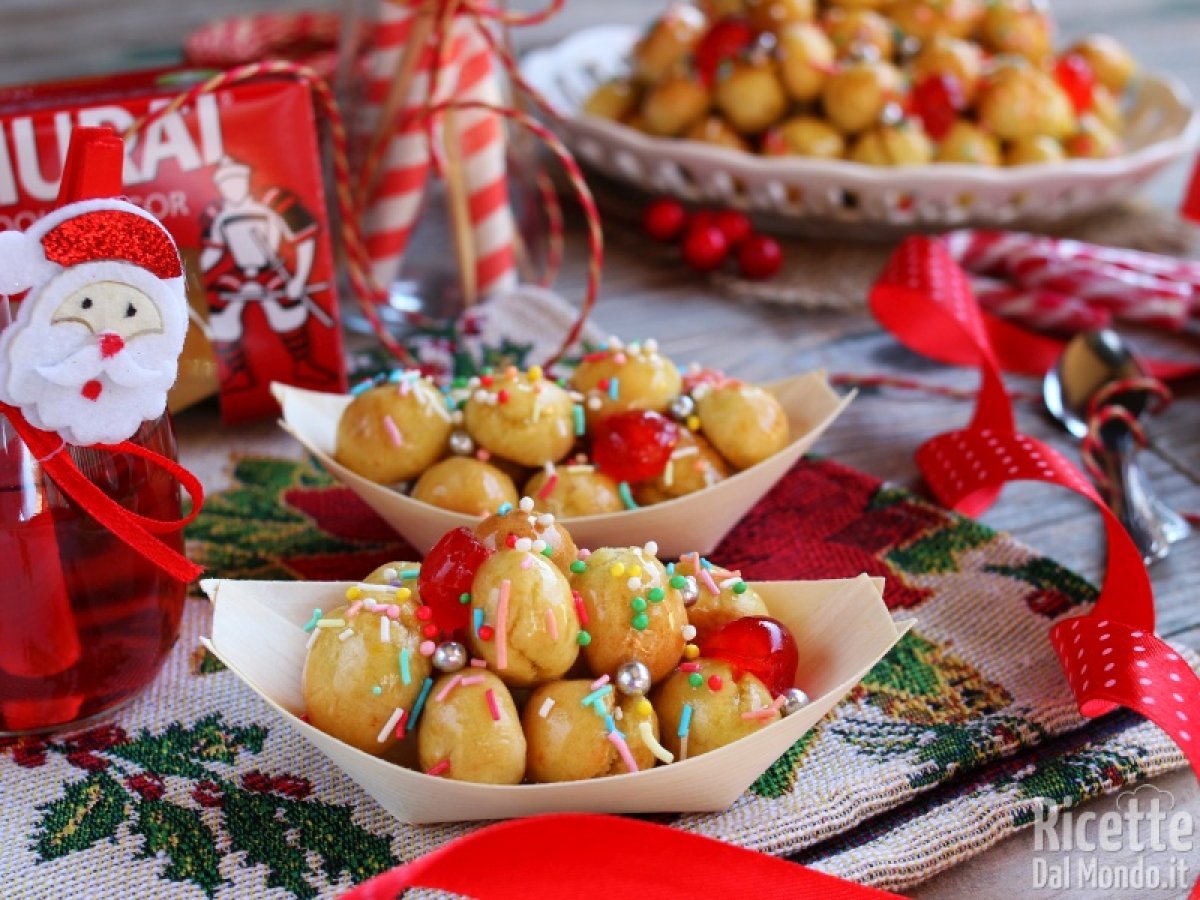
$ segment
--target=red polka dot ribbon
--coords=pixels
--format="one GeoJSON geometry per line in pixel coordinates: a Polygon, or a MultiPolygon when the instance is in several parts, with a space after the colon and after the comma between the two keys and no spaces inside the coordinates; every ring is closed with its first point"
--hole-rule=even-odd
{"type": "MultiPolygon", "coordinates": [[[[1194,770],[1200,775],[1200,679],[1168,645],[1154,635],[1153,593],[1148,573],[1131,538],[1083,475],[1056,450],[1016,430],[1012,407],[1000,377],[1001,361],[992,341],[996,333],[975,302],[966,276],[940,241],[916,236],[903,242],[870,295],[872,310],[882,325],[911,350],[936,359],[979,368],[982,381],[974,417],[967,428],[938,435],[919,447],[915,459],[937,500],[970,516],[986,511],[1009,481],[1039,481],[1064,486],[1093,500],[1103,516],[1108,547],[1108,560],[1101,594],[1090,614],[1054,624],[1049,637],[1084,716],[1100,716],[1124,705],[1161,726],[1178,744],[1194,770]]],[[[1019,330],[1004,331],[1005,354],[1014,359],[1020,355],[1019,330]]]]}

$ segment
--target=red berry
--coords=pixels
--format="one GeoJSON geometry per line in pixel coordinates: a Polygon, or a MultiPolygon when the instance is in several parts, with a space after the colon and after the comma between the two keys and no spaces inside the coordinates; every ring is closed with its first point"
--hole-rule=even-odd
{"type": "Polygon", "coordinates": [[[593,436],[593,459],[599,469],[617,481],[636,482],[656,477],[663,472],[678,440],[679,429],[675,422],[653,411],[632,410],[606,417],[599,424],[593,436]]]}
{"type": "Polygon", "coordinates": [[[782,266],[783,254],[780,244],[773,238],[761,235],[751,235],[738,247],[738,260],[742,273],[748,278],[758,280],[768,279],[777,273],[782,266]]]}
{"type": "Polygon", "coordinates": [[[724,233],[730,247],[737,247],[752,234],[752,223],[746,214],[736,210],[723,210],[716,213],[714,224],[724,233]]]}
{"type": "Polygon", "coordinates": [[[651,238],[664,243],[671,243],[679,238],[687,224],[687,213],[682,204],[675,200],[664,198],[654,201],[644,210],[642,221],[643,229],[651,238]]]}
{"type": "Polygon", "coordinates": [[[1055,79],[1069,98],[1077,114],[1082,114],[1091,109],[1094,103],[1096,80],[1092,67],[1086,58],[1078,54],[1071,53],[1062,57],[1057,61],[1054,71],[1055,79]]]}
{"type": "Polygon", "coordinates": [[[701,209],[691,214],[688,223],[688,230],[717,226],[718,211],[707,209],[701,209]]]}
{"type": "Polygon", "coordinates": [[[691,227],[685,236],[683,244],[683,258],[692,268],[704,272],[715,270],[724,262],[729,253],[729,242],[724,232],[717,225],[702,225],[691,227]]]}
{"type": "Polygon", "coordinates": [[[949,74],[941,73],[928,76],[917,83],[912,90],[911,99],[912,113],[921,120],[927,133],[935,140],[941,140],[946,136],[961,112],[967,105],[961,84],[957,78],[949,74]]]}
{"type": "Polygon", "coordinates": [[[735,58],[745,51],[755,41],[755,31],[747,21],[737,18],[727,18],[718,22],[711,27],[696,47],[693,58],[697,73],[702,81],[710,87],[714,82],[719,68],[723,62],[735,58]]]}
{"type": "Polygon", "coordinates": [[[767,617],[752,616],[733,620],[714,632],[699,645],[704,658],[723,660],[733,666],[735,679],[747,672],[757,676],[775,697],[793,686],[799,657],[796,643],[789,630],[780,621],[767,617]]]}
{"type": "Polygon", "coordinates": [[[467,626],[470,609],[459,602],[460,595],[471,591],[476,571],[492,554],[468,528],[460,527],[445,534],[431,549],[422,564],[418,581],[418,591],[425,605],[431,607],[433,621],[438,629],[447,633],[467,626]]]}

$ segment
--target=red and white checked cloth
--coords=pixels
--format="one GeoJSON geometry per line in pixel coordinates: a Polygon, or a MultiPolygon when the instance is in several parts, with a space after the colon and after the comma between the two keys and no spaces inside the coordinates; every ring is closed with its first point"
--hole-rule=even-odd
{"type": "MultiPolygon", "coordinates": [[[[421,209],[431,169],[429,128],[421,111],[441,103],[479,101],[497,106],[501,100],[489,40],[481,30],[492,26],[476,14],[456,14],[440,37],[447,43],[441,55],[444,66],[431,78],[439,52],[431,39],[423,48],[395,132],[388,139],[374,186],[366,202],[363,219],[375,280],[384,286],[396,279],[421,209]]],[[[468,109],[456,112],[476,259],[476,282],[481,297],[516,286],[517,279],[513,218],[507,191],[504,132],[500,116],[488,110],[468,109]]],[[[381,17],[373,30],[372,48],[367,55],[364,110],[356,119],[356,128],[369,139],[376,127],[402,56],[419,17],[419,7],[393,1],[380,3],[381,17]]]]}

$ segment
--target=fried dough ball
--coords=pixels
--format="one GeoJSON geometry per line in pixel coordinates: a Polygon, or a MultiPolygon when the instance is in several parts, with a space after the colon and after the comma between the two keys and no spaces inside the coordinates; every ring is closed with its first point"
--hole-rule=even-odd
{"type": "MultiPolygon", "coordinates": [[[[688,621],[697,631],[694,642],[703,642],[708,636],[733,620],[749,616],[769,616],[770,612],[762,598],[754,588],[724,568],[713,566],[708,569],[708,578],[696,578],[699,591],[697,600],[688,610],[688,621]],[[716,595],[709,589],[713,586],[718,589],[716,595]]],[[[690,557],[684,557],[676,566],[675,573],[686,576],[696,576],[697,572],[690,557]]]]}
{"type": "Polygon", "coordinates": [[[777,33],[793,23],[814,21],[816,14],[816,0],[744,0],[750,23],[756,30],[777,33]]]}
{"type": "Polygon", "coordinates": [[[826,81],[833,69],[836,57],[835,45],[819,26],[811,23],[795,23],[782,30],[779,36],[779,72],[781,81],[786,91],[793,100],[805,103],[815,100],[819,96],[826,81]]]}
{"type": "Polygon", "coordinates": [[[967,103],[972,103],[977,93],[983,67],[983,53],[978,44],[965,40],[939,35],[924,45],[912,63],[914,80],[918,83],[928,77],[936,75],[949,75],[955,78],[967,103]]]}
{"type": "Polygon", "coordinates": [[[1096,116],[1092,114],[1084,114],[1079,121],[1079,131],[1064,142],[1064,148],[1069,156],[1075,158],[1106,159],[1119,155],[1123,149],[1121,139],[1096,116]]]}
{"type": "Polygon", "coordinates": [[[873,61],[857,61],[847,65],[828,79],[822,91],[822,102],[825,113],[831,123],[845,134],[857,134],[877,124],[886,105],[898,97],[901,89],[901,76],[897,69],[889,63],[873,61]]]}
{"type": "Polygon", "coordinates": [[[1089,63],[1098,82],[1108,90],[1118,95],[1122,93],[1138,70],[1138,65],[1127,49],[1116,38],[1103,34],[1096,34],[1084,38],[1073,46],[1068,52],[1080,55],[1089,63]]]}
{"type": "Polygon", "coordinates": [[[687,3],[674,3],[667,10],[650,28],[634,48],[631,56],[635,78],[646,84],[656,84],[682,67],[707,30],[708,22],[703,12],[687,3]]]}
{"type": "Polygon", "coordinates": [[[1069,98],[1059,85],[1046,73],[1030,67],[1007,69],[990,78],[981,91],[978,107],[980,124],[1000,139],[1009,140],[1045,135],[1059,139],[1065,138],[1076,131],[1076,117],[1069,98]]]}
{"type": "Polygon", "coordinates": [[[633,493],[636,501],[640,506],[663,502],[705,489],[727,478],[730,473],[728,465],[706,439],[686,428],[681,428],[676,446],[663,473],[651,480],[640,482],[633,486],[633,493]]]}
{"type": "MultiPolygon", "coordinates": [[[[378,567],[360,581],[365,584],[385,585],[398,588],[406,585],[415,595],[417,582],[417,578],[407,579],[401,579],[402,573],[419,571],[420,563],[405,561],[393,561],[378,567]]],[[[383,599],[376,597],[377,602],[384,603],[383,599]]],[[[389,598],[388,603],[392,602],[389,598]]]]}
{"type": "Polygon", "coordinates": [[[497,467],[473,458],[453,456],[436,463],[421,475],[412,491],[413,498],[431,505],[469,515],[484,515],[506,503],[517,503],[518,496],[512,479],[497,467]]]}
{"type": "Polygon", "coordinates": [[[1053,138],[1043,135],[1016,139],[1007,146],[1004,156],[1004,165],[1013,166],[1060,162],[1066,158],[1066,154],[1061,144],[1053,138]]]}
{"type": "Polygon", "coordinates": [[[593,675],[613,674],[621,663],[635,660],[646,664],[653,681],[659,680],[672,670],[679,660],[684,644],[682,628],[686,623],[686,613],[680,592],[671,586],[665,569],[657,559],[641,547],[597,549],[588,557],[584,571],[572,575],[571,584],[581,595],[587,615],[586,629],[592,639],[584,647],[584,656],[593,675]]]}
{"type": "Polygon", "coordinates": [[[441,777],[476,783],[514,785],[521,782],[525,774],[526,742],[518,713],[509,689],[491,671],[472,668],[469,674],[444,675],[435,682],[429,694],[418,730],[418,756],[421,769],[427,772],[448,761],[449,766],[440,772],[441,777]]]}
{"type": "Polygon", "coordinates": [[[916,120],[905,120],[893,125],[880,125],[860,135],[849,154],[849,159],[860,163],[879,166],[908,166],[929,164],[934,156],[934,147],[924,130],[916,120]]]}
{"type": "Polygon", "coordinates": [[[601,84],[592,94],[584,104],[583,111],[587,114],[615,121],[626,120],[638,106],[641,96],[639,88],[627,79],[617,78],[601,84]]]}
{"type": "Polygon", "coordinates": [[[996,138],[972,122],[961,119],[955,122],[939,145],[936,161],[940,163],[961,163],[997,166],[1002,165],[1002,151],[996,138]]]}
{"type": "Polygon", "coordinates": [[[782,450],[789,442],[789,427],[787,415],[777,399],[767,391],[757,386],[734,382],[729,382],[720,386],[696,390],[697,411],[704,436],[733,467],[739,470],[748,468],[782,450]]]}
{"type": "MultiPolygon", "coordinates": [[[[342,606],[325,613],[323,621],[343,624],[328,628],[319,626],[305,661],[302,678],[305,707],[311,725],[371,755],[383,755],[397,742],[393,729],[384,729],[396,708],[411,709],[424,679],[431,673],[431,663],[417,651],[421,642],[420,625],[415,616],[416,603],[411,599],[399,603],[400,613],[396,620],[364,607],[342,606]],[[404,684],[396,661],[403,648],[409,651],[410,684],[404,684]]],[[[378,600],[382,607],[397,601],[394,596],[378,600]]]]}
{"type": "Polygon", "coordinates": [[[612,478],[591,466],[581,467],[565,466],[557,468],[555,484],[542,496],[550,477],[544,470],[534,474],[525,487],[525,494],[536,498],[537,508],[561,518],[573,518],[621,511],[625,507],[618,491],[618,485],[612,478]]]}
{"type": "Polygon", "coordinates": [[[751,149],[749,145],[735,129],[722,117],[718,115],[709,115],[692,125],[683,136],[687,139],[740,151],[747,152],[751,149]]]}
{"type": "Polygon", "coordinates": [[[678,734],[685,704],[691,706],[691,715],[687,737],[689,758],[717,749],[755,732],[778,720],[781,716],[777,711],[765,718],[743,719],[741,714],[766,709],[773,702],[769,690],[756,676],[745,672],[735,681],[731,666],[723,661],[700,659],[698,673],[675,671],[656,690],[651,699],[659,718],[663,745],[678,758],[681,750],[681,739],[678,734]],[[699,686],[691,685],[692,674],[700,674],[699,686]]]}
{"type": "Polygon", "coordinates": [[[701,0],[698,4],[713,23],[725,18],[745,15],[745,0],[701,0]]]}
{"type": "Polygon", "coordinates": [[[762,150],[766,156],[803,156],[828,159],[839,159],[845,154],[845,140],[840,132],[823,119],[814,116],[802,115],[787,120],[771,130],[764,136],[762,150]]]}
{"type": "Polygon", "coordinates": [[[488,550],[495,550],[513,547],[520,539],[529,539],[534,552],[546,553],[532,545],[540,539],[551,552],[548,557],[565,575],[579,554],[576,544],[566,528],[558,521],[554,513],[547,511],[535,511],[531,499],[523,499],[520,504],[507,512],[490,515],[475,527],[475,535],[488,550]]]}
{"type": "Polygon", "coordinates": [[[483,621],[494,629],[493,637],[486,641],[474,627],[468,629],[468,646],[474,655],[485,660],[498,677],[510,686],[523,687],[562,677],[573,665],[578,655],[579,624],[569,583],[559,568],[540,554],[532,551],[501,549],[484,562],[476,572],[471,592],[472,609],[483,609],[483,621]],[[502,607],[506,607],[503,622],[499,619],[502,607]]]}
{"type": "Polygon", "coordinates": [[[702,119],[708,111],[710,102],[709,90],[693,76],[682,74],[669,76],[659,84],[649,90],[641,106],[641,114],[645,127],[649,133],[659,136],[677,136],[702,119]]]}
{"type": "Polygon", "coordinates": [[[983,0],[897,0],[888,10],[887,14],[902,34],[926,42],[939,35],[963,38],[970,37],[980,22],[984,13],[983,0]]]}
{"type": "Polygon", "coordinates": [[[1052,57],[1054,40],[1053,25],[1050,17],[1037,8],[1030,0],[993,0],[986,10],[981,26],[980,40],[988,49],[998,54],[1017,54],[1039,65],[1052,57]]]}
{"type": "Polygon", "coordinates": [[[876,50],[879,57],[885,60],[891,59],[895,53],[893,30],[891,23],[877,12],[862,9],[852,10],[833,8],[828,11],[823,18],[824,27],[839,57],[844,58],[854,55],[869,47],[876,50]]]}
{"type": "Polygon", "coordinates": [[[481,383],[467,399],[464,412],[464,425],[476,443],[491,453],[522,465],[532,467],[559,461],[569,453],[574,443],[573,404],[568,393],[552,381],[526,376],[513,368],[494,376],[485,376],[490,383],[481,383]]]}
{"type": "Polygon", "coordinates": [[[392,484],[408,480],[418,475],[445,454],[447,440],[452,429],[450,416],[443,397],[430,380],[422,378],[374,387],[353,398],[339,418],[334,456],[338,462],[357,474],[379,484],[392,484]]]}
{"type": "Polygon", "coordinates": [[[776,65],[768,60],[752,60],[732,64],[728,71],[718,79],[715,91],[715,103],[736,130],[745,135],[759,134],[781,118],[788,105],[788,97],[781,83],[776,65]]]}
{"type": "Polygon", "coordinates": [[[680,393],[682,383],[680,373],[672,361],[659,352],[655,340],[625,345],[610,338],[607,349],[588,355],[582,360],[572,376],[573,388],[584,394],[588,426],[592,427],[609,415],[630,410],[666,411],[672,399],[680,393]],[[615,378],[617,385],[615,393],[610,386],[615,378]]]}
{"type": "MultiPolygon", "coordinates": [[[[594,693],[589,680],[569,680],[541,685],[533,691],[526,705],[522,719],[527,743],[527,774],[530,780],[538,783],[576,781],[624,773],[628,771],[615,742],[608,737],[607,717],[614,716],[618,708],[613,691],[604,692],[591,704],[584,706],[582,701],[594,693]]],[[[654,759],[638,735],[634,736],[625,726],[627,705],[622,703],[621,721],[614,724],[629,748],[638,769],[653,767],[654,759]]],[[[656,717],[651,713],[650,719],[657,726],[656,717]]]]}

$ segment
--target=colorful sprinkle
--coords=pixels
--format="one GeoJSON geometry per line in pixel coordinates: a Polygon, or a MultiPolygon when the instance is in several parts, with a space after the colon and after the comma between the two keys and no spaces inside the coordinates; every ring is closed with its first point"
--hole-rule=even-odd
{"type": "Polygon", "coordinates": [[[643,612],[638,612],[633,618],[631,623],[633,628],[638,631],[643,631],[649,626],[649,620],[647,615],[643,612]]]}
{"type": "Polygon", "coordinates": [[[572,595],[577,616],[582,626],[588,625],[588,618],[586,606],[581,595],[578,591],[573,591],[572,595]]]}
{"type": "Polygon", "coordinates": [[[610,684],[606,684],[592,691],[581,700],[581,705],[585,706],[593,705],[597,701],[607,696],[613,692],[613,688],[610,684]]]}
{"type": "Polygon", "coordinates": [[[339,635],[339,640],[344,642],[353,636],[354,632],[353,628],[346,627],[339,635]]]}
{"type": "Polygon", "coordinates": [[[581,630],[577,637],[577,643],[581,646],[587,647],[590,644],[592,639],[590,633],[585,630],[581,630]]]}
{"type": "Polygon", "coordinates": [[[469,676],[464,676],[460,682],[461,686],[466,687],[484,683],[485,679],[483,675],[473,675],[469,676]]]}
{"type": "Polygon", "coordinates": [[[777,711],[773,707],[769,706],[761,709],[745,712],[741,714],[741,718],[748,721],[759,720],[764,720],[776,717],[777,711]]]}
{"type": "Polygon", "coordinates": [[[397,739],[401,740],[405,737],[406,731],[406,726],[407,712],[403,711],[399,719],[394,728],[394,734],[397,739]]]}
{"type": "Polygon", "coordinates": [[[371,691],[374,696],[381,696],[382,692],[382,687],[377,684],[372,687],[371,691]]]}
{"type": "Polygon", "coordinates": [[[625,572],[625,568],[623,564],[618,562],[611,565],[609,572],[612,577],[617,578],[623,576],[625,572]]]}
{"type": "Polygon", "coordinates": [[[639,508],[632,495],[630,487],[627,482],[621,481],[618,486],[618,494],[625,508],[630,510],[639,508]]]}
{"type": "Polygon", "coordinates": [[[399,666],[403,685],[409,685],[411,682],[410,657],[411,651],[406,647],[399,652],[399,666]]]}
{"type": "Polygon", "coordinates": [[[386,431],[390,441],[394,447],[401,447],[403,444],[403,437],[399,428],[393,418],[389,415],[384,415],[382,420],[385,431],[386,431]]]}
{"type": "Polygon", "coordinates": [[[581,436],[585,434],[586,430],[586,423],[584,407],[576,403],[573,407],[574,430],[576,436],[581,436]]]}
{"type": "Polygon", "coordinates": [[[682,709],[679,727],[676,735],[681,738],[686,738],[689,733],[692,716],[692,705],[689,703],[685,703],[682,709]]]}
{"type": "Polygon", "coordinates": [[[316,622],[316,627],[329,629],[338,628],[344,628],[346,624],[345,619],[339,618],[322,618],[316,622]]]}
{"type": "Polygon", "coordinates": [[[685,645],[683,653],[684,657],[689,660],[694,660],[699,658],[700,654],[700,648],[695,644],[689,643],[685,645]]]}
{"type": "Polygon", "coordinates": [[[614,377],[609,381],[608,391],[610,400],[616,402],[619,398],[619,378],[614,377]]]}
{"type": "Polygon", "coordinates": [[[699,430],[701,425],[700,418],[694,415],[687,418],[686,423],[688,429],[694,432],[699,430]]]}
{"type": "Polygon", "coordinates": [[[590,690],[594,691],[607,684],[610,682],[610,677],[608,674],[604,674],[591,683],[590,690]]]}
{"type": "Polygon", "coordinates": [[[548,696],[539,707],[538,714],[541,718],[546,718],[556,702],[554,698],[548,696]]]}
{"type": "Polygon", "coordinates": [[[424,640],[419,646],[419,652],[424,657],[431,657],[434,653],[436,649],[436,646],[432,640],[424,640]]]}
{"type": "Polygon", "coordinates": [[[417,568],[409,569],[404,571],[399,574],[399,578],[402,580],[414,580],[418,578],[420,573],[419,567],[417,568]]]}
{"type": "Polygon", "coordinates": [[[717,675],[711,675],[708,680],[708,685],[712,691],[716,692],[721,690],[723,686],[723,679],[717,675]]]}
{"type": "Polygon", "coordinates": [[[570,564],[570,572],[577,574],[581,574],[587,570],[587,564],[582,560],[577,559],[570,564]]]}
{"type": "Polygon", "coordinates": [[[637,713],[644,717],[650,716],[653,711],[653,706],[644,696],[637,701],[636,708],[637,713]]]}
{"type": "Polygon", "coordinates": [[[462,678],[462,675],[454,675],[451,679],[442,686],[435,697],[435,701],[443,702],[454,688],[458,686],[462,678]]]}
{"type": "Polygon", "coordinates": [[[676,574],[671,577],[670,582],[671,587],[681,591],[686,585],[686,578],[682,575],[676,574]]]}
{"type": "Polygon", "coordinates": [[[360,599],[363,594],[362,587],[355,585],[348,588],[345,592],[345,598],[349,601],[354,601],[360,599]]]}
{"type": "Polygon", "coordinates": [[[631,607],[637,612],[642,612],[646,610],[647,606],[647,602],[644,598],[635,596],[631,602],[631,607]]]}
{"type": "Polygon", "coordinates": [[[471,594],[468,592],[464,592],[460,595],[459,600],[460,604],[465,605],[469,605],[471,601],[471,594]]]}
{"type": "Polygon", "coordinates": [[[643,743],[657,759],[665,764],[668,764],[674,761],[674,755],[660,744],[654,735],[651,725],[649,721],[641,721],[638,726],[639,733],[643,743]]]}
{"type": "Polygon", "coordinates": [[[495,635],[495,630],[492,626],[484,624],[486,625],[481,625],[478,631],[478,636],[481,641],[491,641],[495,635]]]}
{"type": "Polygon", "coordinates": [[[499,585],[499,596],[496,614],[495,634],[496,640],[496,662],[498,670],[506,670],[508,660],[507,631],[507,620],[511,590],[511,581],[505,578],[499,585]]]}
{"type": "Polygon", "coordinates": [[[422,711],[432,687],[434,683],[432,677],[426,677],[423,682],[419,695],[413,707],[412,715],[410,719],[410,724],[414,726],[422,711]]]}
{"type": "Polygon", "coordinates": [[[733,593],[739,595],[745,593],[749,586],[744,581],[740,581],[732,586],[733,593]]]}
{"type": "Polygon", "coordinates": [[[697,631],[694,625],[686,624],[681,628],[681,634],[684,639],[689,642],[693,640],[697,635],[697,631]]]}
{"type": "Polygon", "coordinates": [[[390,620],[384,616],[379,616],[379,623],[380,627],[379,636],[380,643],[390,643],[390,620]]]}
{"type": "Polygon", "coordinates": [[[347,610],[345,615],[348,620],[354,619],[362,609],[363,605],[362,601],[355,601],[347,610]]]}
{"type": "Polygon", "coordinates": [[[319,608],[314,608],[312,615],[308,622],[303,627],[303,631],[306,633],[311,633],[316,629],[319,621],[323,614],[322,610],[319,608]]]}
{"type": "Polygon", "coordinates": [[[703,683],[703,676],[698,672],[693,672],[688,679],[690,685],[694,688],[699,688],[703,683]]]}
{"type": "Polygon", "coordinates": [[[706,569],[702,568],[699,573],[699,579],[709,593],[715,596],[720,595],[720,590],[713,579],[711,573],[706,569]]]}
{"type": "Polygon", "coordinates": [[[449,759],[442,759],[427,771],[426,774],[435,777],[441,776],[450,769],[450,763],[449,759]]]}
{"type": "Polygon", "coordinates": [[[497,513],[498,515],[502,516],[506,515],[512,511],[514,507],[511,503],[505,502],[498,508],[497,513]]]}
{"type": "Polygon", "coordinates": [[[403,707],[396,707],[377,736],[377,743],[384,743],[392,733],[404,713],[403,707]]]}
{"type": "Polygon", "coordinates": [[[489,710],[493,721],[500,721],[500,709],[493,689],[489,688],[486,691],[486,697],[489,710]]]}
{"type": "Polygon", "coordinates": [[[487,664],[486,660],[478,658],[472,658],[470,661],[470,666],[477,668],[486,668],[487,664]]]}
{"type": "Polygon", "coordinates": [[[700,664],[695,662],[689,662],[685,663],[681,663],[679,666],[680,671],[691,673],[700,671],[700,664]]]}
{"type": "Polygon", "coordinates": [[[546,499],[552,494],[556,487],[558,482],[558,476],[556,472],[549,476],[544,484],[538,491],[536,495],[538,499],[546,499]]]}
{"type": "Polygon", "coordinates": [[[662,588],[654,587],[648,592],[647,596],[650,601],[654,603],[660,602],[665,598],[665,593],[662,588]]]}
{"type": "MultiPolygon", "coordinates": [[[[616,725],[613,715],[605,713],[605,730],[610,734],[616,732],[616,725]]],[[[597,705],[595,708],[599,711],[604,707],[597,705]]]]}
{"type": "Polygon", "coordinates": [[[473,630],[476,636],[480,637],[480,631],[483,626],[484,618],[484,610],[478,607],[472,610],[473,626],[473,630]]]}

